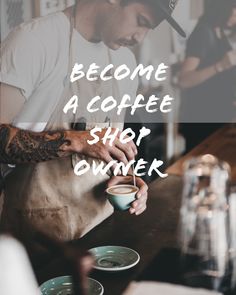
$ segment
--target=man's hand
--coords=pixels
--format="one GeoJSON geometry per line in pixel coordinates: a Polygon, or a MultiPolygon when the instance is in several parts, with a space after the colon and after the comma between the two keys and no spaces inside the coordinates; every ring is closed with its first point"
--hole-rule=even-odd
{"type": "MultiPolygon", "coordinates": [[[[141,214],[146,210],[147,206],[148,191],[148,187],[147,185],[141,178],[137,177],[136,178],[136,185],[139,189],[139,190],[136,197],[138,199],[133,202],[131,207],[129,210],[130,214],[140,215],[141,214]]],[[[108,183],[108,187],[115,186],[113,185],[125,184],[130,183],[128,184],[133,184],[133,176],[115,176],[111,178],[108,183]]]]}
{"type": "Polygon", "coordinates": [[[136,147],[133,141],[126,144],[122,144],[119,139],[119,133],[112,146],[109,145],[109,141],[105,144],[103,144],[102,139],[107,129],[103,129],[100,135],[100,140],[96,144],[90,145],[87,141],[93,139],[89,131],[55,131],[35,132],[19,129],[7,124],[0,124],[0,163],[13,164],[30,163],[41,162],[67,156],[73,153],[77,153],[102,160],[108,163],[113,160],[117,160],[126,164],[135,158],[137,151],[136,147]]]}
{"type": "MultiPolygon", "coordinates": [[[[113,160],[117,160],[126,164],[130,161],[134,159],[137,153],[137,149],[133,141],[126,144],[121,143],[119,139],[119,132],[111,147],[108,140],[105,145],[102,141],[107,129],[103,129],[101,132],[96,135],[99,136],[99,141],[91,146],[88,141],[93,139],[89,131],[67,131],[67,137],[72,144],[65,146],[65,150],[72,152],[76,152],[80,154],[86,155],[90,157],[99,159],[107,163],[111,162],[113,160]]],[[[113,132],[116,129],[112,129],[113,132]]]]}

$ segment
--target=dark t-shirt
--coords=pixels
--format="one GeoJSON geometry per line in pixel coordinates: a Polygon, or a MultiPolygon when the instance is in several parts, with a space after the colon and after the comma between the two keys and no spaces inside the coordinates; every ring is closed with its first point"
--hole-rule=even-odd
{"type": "MultiPolygon", "coordinates": [[[[230,121],[234,115],[233,101],[235,100],[236,69],[235,67],[231,69],[218,74],[199,85],[183,92],[183,98],[181,110],[181,114],[185,122],[223,122],[230,121]]],[[[222,59],[227,52],[232,50],[232,49],[226,37],[219,38],[213,28],[207,23],[200,22],[196,27],[187,42],[186,57],[196,57],[200,59],[199,70],[215,64],[222,59]]]]}

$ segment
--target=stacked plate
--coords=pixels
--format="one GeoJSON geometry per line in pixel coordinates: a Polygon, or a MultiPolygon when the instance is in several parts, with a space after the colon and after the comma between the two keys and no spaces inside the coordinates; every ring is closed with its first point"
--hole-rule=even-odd
{"type": "MultiPolygon", "coordinates": [[[[94,268],[100,270],[110,272],[116,272],[126,270],[131,268],[135,266],[140,260],[139,254],[135,251],[129,248],[118,246],[101,246],[103,247],[98,247],[88,250],[93,255],[95,259],[95,263],[94,268]]],[[[60,276],[47,281],[40,286],[40,288],[42,295],[73,295],[73,282],[71,276],[60,276]]],[[[89,286],[88,295],[101,295],[104,293],[104,289],[101,283],[91,278],[88,278],[88,284],[89,286]]]]}
{"type": "MultiPolygon", "coordinates": [[[[47,281],[40,286],[40,288],[42,295],[74,295],[73,288],[73,284],[72,277],[70,276],[60,276],[62,277],[57,277],[47,281]]],[[[91,278],[88,278],[88,284],[89,286],[88,295],[101,295],[104,293],[104,289],[102,285],[97,281],[91,278]]]]}
{"type": "Polygon", "coordinates": [[[100,270],[112,272],[121,271],[126,270],[133,267],[140,261],[140,257],[138,253],[135,251],[129,248],[118,246],[103,246],[101,247],[97,247],[89,250],[89,252],[93,255],[95,259],[95,263],[94,268],[100,270]]]}

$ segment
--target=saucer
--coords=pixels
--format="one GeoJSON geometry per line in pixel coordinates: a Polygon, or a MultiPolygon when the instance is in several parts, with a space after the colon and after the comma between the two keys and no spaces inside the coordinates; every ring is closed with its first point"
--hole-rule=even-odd
{"type": "Polygon", "coordinates": [[[112,272],[125,270],[133,267],[140,261],[140,257],[138,253],[132,249],[124,247],[118,246],[100,246],[102,247],[97,247],[89,250],[89,252],[93,255],[95,259],[95,263],[94,268],[99,270],[108,271],[112,272]]]}
{"type": "MultiPolygon", "coordinates": [[[[44,295],[72,295],[74,294],[73,289],[73,284],[72,277],[70,276],[60,276],[62,277],[57,277],[49,280],[45,282],[40,286],[41,294],[44,295]]],[[[89,289],[88,294],[89,295],[101,295],[104,293],[104,289],[102,285],[97,281],[91,278],[88,278],[89,289]]]]}

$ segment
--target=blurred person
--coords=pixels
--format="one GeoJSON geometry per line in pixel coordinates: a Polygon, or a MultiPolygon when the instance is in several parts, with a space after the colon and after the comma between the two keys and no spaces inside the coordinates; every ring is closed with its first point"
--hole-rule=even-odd
{"type": "Polygon", "coordinates": [[[236,25],[236,0],[218,0],[212,1],[201,18],[187,41],[186,56],[179,75],[179,85],[182,89],[181,119],[188,124],[182,124],[181,129],[187,140],[187,150],[192,148],[207,136],[221,126],[223,122],[230,122],[235,116],[235,107],[234,103],[236,90],[236,52],[232,47],[228,35],[235,31],[236,25]],[[200,122],[198,123],[190,123],[192,122],[200,122]],[[206,124],[207,120],[210,123],[206,124]]]}
{"type": "Polygon", "coordinates": [[[1,294],[8,295],[13,295],[17,292],[18,294],[33,295],[40,295],[40,293],[29,259],[25,250],[23,246],[16,240],[9,236],[3,235],[0,238],[0,262],[1,260],[0,269],[0,286],[1,294]]]}
{"type": "MultiPolygon", "coordinates": [[[[2,234],[0,237],[0,286],[1,294],[8,295],[12,295],[16,293],[16,285],[18,294],[31,295],[41,294],[31,263],[31,258],[28,254],[29,248],[29,244],[32,244],[32,241],[24,241],[24,245],[16,239],[6,234],[2,234]]],[[[39,242],[44,247],[50,248],[54,253],[58,253],[65,262],[64,263],[69,274],[71,274],[74,281],[75,282],[76,294],[81,295],[87,294],[87,277],[92,268],[94,261],[91,255],[87,252],[83,253],[77,248],[51,240],[50,238],[38,233],[39,242]]]]}
{"type": "MultiPolygon", "coordinates": [[[[137,149],[133,142],[123,145],[117,137],[112,147],[108,144],[100,142],[108,126],[122,128],[123,124],[109,123],[108,119],[92,117],[86,121],[77,114],[71,118],[61,118],[62,109],[75,89],[82,101],[97,95],[119,97],[118,92],[123,94],[128,89],[135,98],[138,83],[117,83],[114,79],[105,83],[100,81],[92,83],[83,79],[76,84],[69,83],[68,74],[75,62],[79,61],[86,66],[98,60],[100,68],[112,62],[115,67],[124,63],[134,69],[136,65],[134,57],[127,47],[142,42],[148,31],[155,28],[165,19],[183,36],[183,31],[171,16],[177,0],[80,0],[73,6],[61,12],[33,20],[15,29],[2,44],[1,71],[1,85],[3,117],[0,122],[7,123],[0,126],[0,163],[17,165],[9,170],[9,165],[2,165],[2,170],[5,176],[4,192],[5,198],[2,216],[2,227],[12,232],[21,232],[29,235],[36,230],[47,234],[56,239],[69,240],[81,237],[114,212],[104,195],[104,185],[108,180],[108,186],[132,182],[132,176],[119,176],[110,178],[108,174],[94,176],[91,171],[81,176],[76,176],[73,169],[75,163],[84,158],[91,163],[95,159],[99,162],[109,162],[113,159],[126,163],[135,157],[137,149]],[[91,139],[90,130],[97,125],[103,129],[98,143],[90,146],[87,141],[91,139]]],[[[146,209],[147,195],[147,186],[141,178],[137,178],[138,194],[129,211],[132,214],[139,215],[146,209]]]]}

